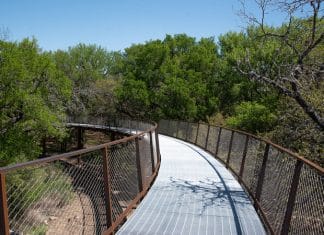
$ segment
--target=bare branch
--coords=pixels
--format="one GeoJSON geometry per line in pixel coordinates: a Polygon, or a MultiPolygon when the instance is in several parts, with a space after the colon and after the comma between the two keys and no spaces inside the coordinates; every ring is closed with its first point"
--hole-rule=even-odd
{"type": "Polygon", "coordinates": [[[276,81],[266,77],[258,74],[254,71],[253,70],[248,72],[245,71],[241,69],[239,64],[238,63],[237,69],[241,74],[247,76],[250,80],[255,81],[264,82],[271,85],[276,88],[282,93],[291,97],[293,97],[293,93],[288,89],[280,84],[276,81]]]}
{"type": "Polygon", "coordinates": [[[303,64],[303,61],[313,49],[323,41],[324,37],[324,33],[321,33],[321,34],[317,40],[313,43],[308,46],[300,55],[298,59],[298,64],[303,64]]]}

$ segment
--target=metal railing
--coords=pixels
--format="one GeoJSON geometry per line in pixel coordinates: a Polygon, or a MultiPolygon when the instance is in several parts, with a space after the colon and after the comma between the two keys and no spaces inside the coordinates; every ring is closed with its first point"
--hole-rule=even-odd
{"type": "Polygon", "coordinates": [[[79,148],[83,148],[83,134],[85,129],[103,130],[120,132],[127,135],[125,138],[91,147],[11,166],[0,168],[0,234],[8,235],[10,230],[20,234],[112,234],[125,220],[127,216],[136,206],[139,201],[144,197],[158,172],[160,161],[160,155],[157,128],[157,124],[128,120],[117,120],[108,124],[97,120],[87,124],[76,124],[70,123],[69,126],[77,129],[76,144],[79,148]]]}
{"type": "Polygon", "coordinates": [[[233,172],[249,194],[253,200],[256,209],[261,216],[270,234],[324,234],[324,169],[288,150],[271,142],[245,132],[230,129],[201,123],[194,123],[170,120],[162,120],[159,124],[159,133],[187,141],[203,148],[209,152],[222,162],[233,172]]]}

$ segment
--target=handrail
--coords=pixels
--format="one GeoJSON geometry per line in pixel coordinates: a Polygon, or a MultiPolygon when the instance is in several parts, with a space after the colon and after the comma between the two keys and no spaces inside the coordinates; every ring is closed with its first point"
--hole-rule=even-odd
{"type": "Polygon", "coordinates": [[[220,127],[227,130],[236,132],[244,135],[249,136],[264,142],[278,149],[283,152],[285,152],[294,157],[300,160],[304,163],[312,167],[317,170],[323,174],[324,172],[324,168],[317,164],[309,160],[303,156],[299,155],[299,154],[294,152],[289,149],[283,147],[269,140],[259,136],[240,130],[233,129],[225,126],[219,125],[209,125],[211,126],[220,127]]]}
{"type": "Polygon", "coordinates": [[[161,120],[159,123],[159,129],[160,133],[192,143],[204,149],[209,152],[224,164],[238,179],[253,200],[255,208],[259,213],[265,224],[267,229],[270,234],[286,234],[290,233],[295,234],[324,234],[324,212],[323,204],[324,198],[324,168],[323,168],[291,151],[269,141],[249,133],[228,128],[221,126],[217,126],[201,123],[197,123],[175,120],[161,120]]]}
{"type": "MultiPolygon", "coordinates": [[[[42,211],[54,211],[54,218],[60,221],[70,206],[76,204],[76,197],[80,197],[79,201],[86,204],[78,207],[91,207],[93,211],[91,215],[93,222],[90,229],[95,233],[111,234],[120,226],[134,207],[145,195],[156,177],[160,164],[160,156],[158,139],[157,124],[130,120],[118,120],[108,124],[85,124],[67,123],[70,128],[116,131],[130,135],[123,138],[106,143],[45,158],[0,168],[0,234],[9,235],[9,229],[21,232],[31,233],[45,228],[50,230],[55,227],[55,222],[50,223],[37,221],[34,217],[39,217],[44,215],[31,216],[31,214],[40,213],[38,209],[41,205],[42,211]],[[104,214],[106,219],[101,218],[104,214]]],[[[64,229],[62,233],[79,231],[82,227],[69,222],[68,224],[56,224],[64,229]]],[[[60,228],[56,227],[54,231],[60,233],[60,228]]],[[[83,138],[81,135],[76,138],[83,138]]]]}

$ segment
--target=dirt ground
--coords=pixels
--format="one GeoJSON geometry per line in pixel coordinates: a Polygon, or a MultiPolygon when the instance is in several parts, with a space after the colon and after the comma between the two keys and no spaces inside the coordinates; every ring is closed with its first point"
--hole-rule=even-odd
{"type": "Polygon", "coordinates": [[[57,216],[49,216],[47,221],[47,230],[46,235],[79,235],[81,234],[86,235],[91,234],[95,234],[95,229],[94,214],[91,206],[91,202],[87,195],[81,194],[75,197],[71,203],[64,207],[57,213],[53,214],[57,216]]]}

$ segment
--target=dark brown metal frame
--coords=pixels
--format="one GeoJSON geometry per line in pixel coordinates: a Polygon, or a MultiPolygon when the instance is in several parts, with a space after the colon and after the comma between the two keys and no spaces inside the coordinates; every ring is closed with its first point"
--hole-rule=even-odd
{"type": "Polygon", "coordinates": [[[104,187],[105,194],[107,229],[103,234],[114,234],[115,230],[124,222],[128,215],[146,194],[153,183],[158,173],[161,158],[160,154],[157,124],[153,122],[150,129],[131,135],[130,122],[129,120],[129,126],[130,136],[125,137],[125,138],[102,144],[85,149],[83,149],[83,135],[84,129],[107,130],[118,131],[118,129],[112,129],[108,126],[85,124],[69,124],[68,127],[74,127],[78,129],[77,134],[78,139],[77,141],[79,150],[74,151],[49,157],[0,168],[0,235],[9,235],[9,225],[7,201],[6,183],[5,176],[7,173],[24,168],[32,166],[37,166],[52,162],[59,160],[66,160],[75,158],[79,159],[80,155],[99,150],[102,150],[102,163],[105,183],[104,187]],[[112,146],[123,143],[129,142],[131,141],[135,141],[136,151],[136,159],[139,184],[139,192],[126,208],[114,222],[112,218],[112,211],[111,186],[108,161],[109,156],[108,153],[108,149],[112,146]],[[151,150],[151,159],[154,159],[153,154],[153,140],[152,133],[154,130],[156,144],[157,162],[151,175],[145,183],[142,178],[142,173],[138,140],[146,134],[150,134],[150,142],[148,143],[151,150]]]}
{"type": "MultiPolygon", "coordinates": [[[[288,197],[285,214],[281,229],[281,234],[288,234],[290,227],[290,223],[295,202],[296,196],[301,170],[303,165],[307,165],[324,177],[324,168],[293,152],[268,140],[262,138],[246,132],[229,128],[223,126],[219,126],[207,124],[208,126],[208,133],[211,126],[215,127],[219,129],[216,145],[216,149],[214,153],[210,152],[207,148],[207,144],[204,146],[207,152],[208,152],[214,156],[224,164],[237,178],[244,188],[248,193],[254,202],[254,206],[259,213],[270,234],[275,234],[274,230],[271,225],[270,221],[268,221],[267,216],[265,212],[262,208],[260,204],[260,199],[264,178],[266,165],[270,146],[278,150],[279,151],[287,154],[291,157],[297,160],[295,167],[291,185],[288,197]],[[249,142],[251,138],[258,140],[266,144],[265,149],[263,154],[263,158],[258,178],[256,193],[252,192],[244,181],[243,178],[243,174],[245,163],[249,142]],[[238,173],[233,169],[231,167],[229,163],[230,161],[230,156],[232,148],[233,134],[238,133],[243,135],[246,137],[244,147],[240,169],[238,173]],[[228,153],[227,157],[225,161],[218,157],[218,152],[222,130],[223,129],[231,131],[231,135],[228,153]]],[[[198,125],[194,143],[193,144],[197,145],[197,140],[199,133],[199,122],[198,125]]],[[[188,122],[187,127],[187,131],[190,124],[197,125],[197,123],[188,122]]],[[[206,136],[206,143],[208,143],[209,133],[206,136]]],[[[191,143],[186,137],[186,139],[177,138],[191,143]]],[[[162,133],[160,134],[168,135],[168,133],[162,133]]],[[[169,120],[169,125],[170,127],[171,120],[169,120]]],[[[174,136],[170,136],[173,137],[178,137],[174,136]]]]}

